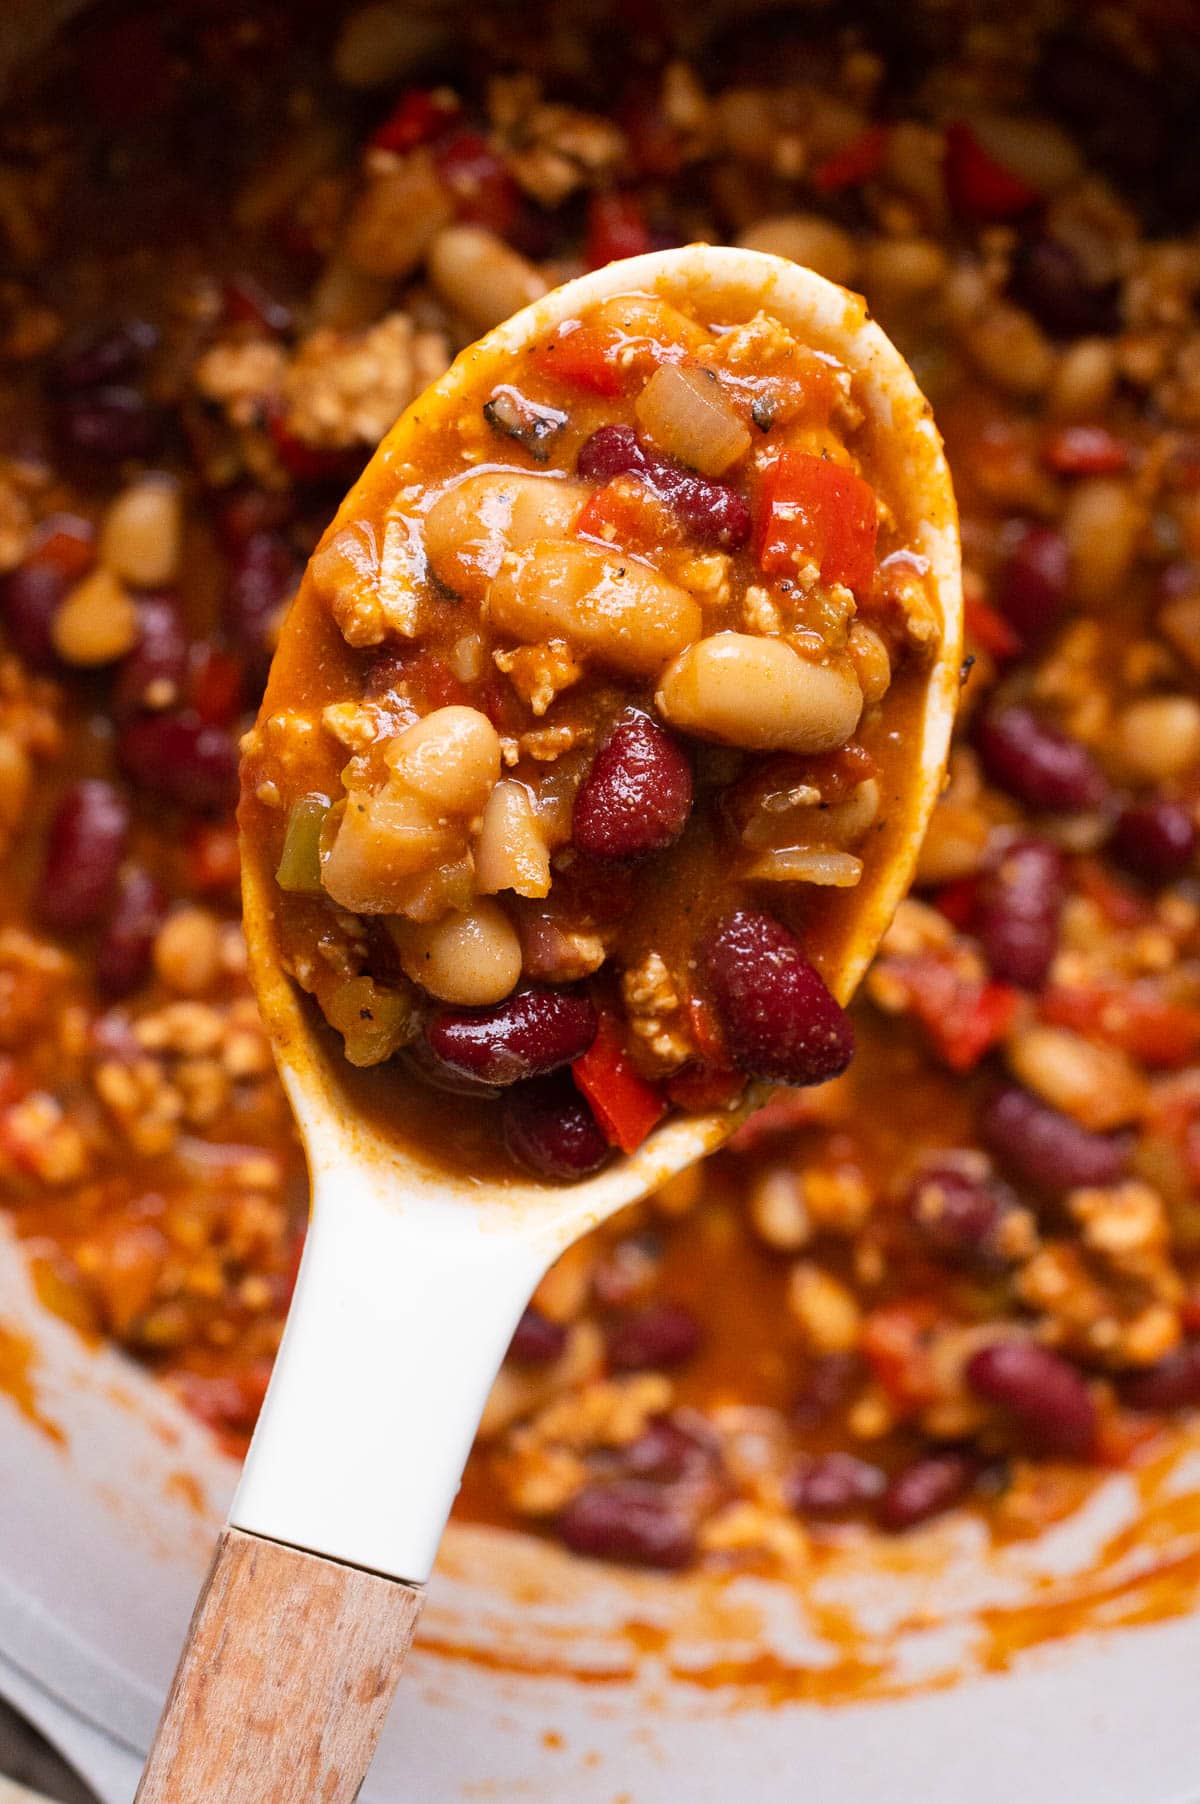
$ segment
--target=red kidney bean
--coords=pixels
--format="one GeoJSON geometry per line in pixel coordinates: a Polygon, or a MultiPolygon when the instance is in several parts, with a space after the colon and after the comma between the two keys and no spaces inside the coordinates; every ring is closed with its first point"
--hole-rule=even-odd
{"type": "Polygon", "coordinates": [[[627,1315],[610,1325],[606,1333],[606,1348],[609,1367],[615,1371],[629,1371],[648,1368],[669,1367],[684,1363],[696,1353],[701,1341],[700,1327],[692,1313],[682,1306],[669,1303],[657,1303],[627,1315]]]}
{"type": "Polygon", "coordinates": [[[696,1430],[684,1426],[675,1417],[661,1416],[654,1419],[636,1439],[621,1450],[619,1457],[621,1469],[626,1476],[663,1483],[673,1483],[708,1472],[720,1464],[720,1446],[702,1420],[696,1430]]]}
{"type": "Polygon", "coordinates": [[[74,337],[58,354],[48,376],[49,385],[63,394],[124,382],[139,373],[159,342],[159,330],[146,320],[130,319],[112,327],[74,337]]]}
{"type": "Polygon", "coordinates": [[[157,416],[142,394],[134,388],[111,386],[87,391],[61,403],[60,424],[65,441],[70,448],[105,461],[115,462],[148,456],[158,444],[160,423],[157,416]]]}
{"type": "Polygon", "coordinates": [[[157,711],[178,706],[187,674],[188,643],[177,605],[167,596],[154,596],[143,599],[138,606],[139,639],[134,648],[118,666],[112,697],[113,711],[120,716],[145,710],[157,711]]]}
{"type": "Polygon", "coordinates": [[[560,1358],[565,1349],[567,1341],[567,1330],[562,1324],[552,1321],[530,1304],[524,1311],[514,1332],[507,1356],[522,1364],[541,1366],[552,1364],[560,1358]]]}
{"type": "Polygon", "coordinates": [[[966,1497],[979,1475],[980,1463],[975,1455],[958,1450],[949,1449],[919,1458],[892,1478],[879,1501],[877,1515],[880,1525],[891,1531],[900,1531],[914,1526],[952,1507],[966,1497]]]}
{"type": "Polygon", "coordinates": [[[657,1486],[634,1480],[588,1485],[576,1494],[560,1513],[557,1525],[559,1536],[569,1549],[584,1556],[670,1570],[679,1570],[690,1564],[696,1552],[693,1529],[679,1507],[657,1486]]]}
{"type": "Polygon", "coordinates": [[[564,1074],[515,1086],[505,1093],[503,1108],[503,1141],[512,1159],[537,1175],[566,1180],[577,1179],[596,1171],[610,1158],[611,1149],[586,1102],[564,1074]]]}
{"type": "Polygon", "coordinates": [[[603,859],[631,859],[665,849],[681,835],[691,810],[693,781],[690,762],[680,745],[649,716],[636,711],[620,721],[599,750],[575,798],[573,817],[573,844],[582,854],[603,859]]]}
{"type": "Polygon", "coordinates": [[[1173,799],[1162,798],[1130,805],[1118,818],[1110,843],[1110,849],[1115,858],[1131,872],[1153,885],[1171,882],[1187,874],[1194,860],[1200,836],[1193,811],[1184,803],[1173,799]]]}
{"type": "Polygon", "coordinates": [[[198,813],[224,813],[236,804],[238,785],[238,761],[236,741],[225,729],[203,723],[193,711],[138,715],[122,726],[117,738],[117,759],[130,779],[150,793],[198,813]]]}
{"type": "Polygon", "coordinates": [[[646,446],[632,427],[612,424],[598,428],[581,447],[577,459],[577,472],[589,480],[608,481],[620,474],[632,474],[653,489],[673,512],[682,526],[701,544],[735,550],[747,542],[751,527],[750,504],[731,486],[701,476],[646,446]]]}
{"type": "Polygon", "coordinates": [[[964,1263],[995,1263],[995,1234],[1015,1203],[1007,1188],[965,1165],[935,1159],[918,1172],[904,1196],[906,1212],[920,1236],[934,1251],[954,1261],[964,1263]]]}
{"type": "Polygon", "coordinates": [[[887,1485],[886,1475],[880,1468],[844,1451],[834,1451],[798,1463],[784,1480],[784,1492],[789,1507],[799,1514],[820,1519],[835,1519],[860,1511],[880,1498],[887,1485]]]}
{"type": "Polygon", "coordinates": [[[1014,840],[1005,847],[995,867],[985,875],[978,888],[974,926],[994,978],[1026,989],[1036,989],[1045,980],[1057,950],[1060,917],[1066,893],[1062,855],[1051,842],[1030,836],[1014,840]]]}
{"type": "Polygon", "coordinates": [[[167,896],[158,882],[141,866],[124,868],[118,877],[116,893],[95,957],[96,982],[101,994],[112,1001],[136,991],[149,975],[155,938],[167,912],[167,896]]]}
{"type": "Polygon", "coordinates": [[[64,795],[52,819],[35,908],[40,920],[58,930],[76,930],[90,925],[100,916],[113,892],[130,827],[130,810],[124,797],[112,784],[96,778],[76,782],[64,795]]]}
{"type": "Polygon", "coordinates": [[[1111,335],[1120,330],[1119,289],[1117,282],[1092,283],[1076,253],[1059,240],[1046,237],[1019,240],[1014,253],[1009,284],[1009,295],[1028,310],[1046,331],[1057,337],[1111,335]]]}
{"type": "Polygon", "coordinates": [[[1053,811],[1085,810],[1100,806],[1107,794],[1107,784],[1090,751],[1021,704],[990,710],[981,717],[976,730],[976,744],[988,777],[1000,787],[1032,808],[1053,811]]]}
{"type": "Polygon", "coordinates": [[[983,1142],[1015,1180],[1054,1198],[1075,1188],[1110,1185],[1118,1181],[1126,1169],[1131,1147],[1128,1135],[1093,1133],[1017,1086],[1005,1086],[986,1101],[979,1112],[978,1129],[983,1142]]]}
{"type": "Polygon", "coordinates": [[[998,588],[999,607],[1027,647],[1035,647],[1043,641],[1058,623],[1068,600],[1070,576],[1069,552],[1064,536],[1054,528],[1039,524],[1025,526],[1001,573],[998,588]]]}
{"type": "Polygon", "coordinates": [[[32,561],[19,566],[0,577],[0,618],[10,645],[32,671],[49,674],[62,668],[51,638],[51,623],[69,587],[66,578],[51,565],[32,561]]]}
{"type": "Polygon", "coordinates": [[[260,653],[271,648],[282,605],[297,582],[297,565],[288,544],[278,533],[261,529],[252,533],[233,554],[224,610],[225,625],[233,643],[247,653],[260,653]]]}
{"type": "Polygon", "coordinates": [[[965,1377],[975,1395],[1004,1409],[1026,1440],[1039,1451],[1075,1459],[1087,1459],[1094,1446],[1097,1428],[1096,1408],[1089,1388],[1080,1371],[1060,1355],[1032,1341],[1002,1341],[980,1348],[967,1363],[965,1377]]]}
{"type": "Polygon", "coordinates": [[[1200,1339],[1181,1346],[1153,1365],[1128,1375],[1122,1380],[1121,1391],[1125,1402],[1138,1410],[1166,1412],[1200,1405],[1200,1339]]]}
{"type": "Polygon", "coordinates": [[[295,516],[296,504],[291,494],[271,492],[255,488],[240,488],[223,497],[216,520],[216,528],[225,554],[232,558],[259,532],[277,532],[289,525],[295,516]]]}
{"type": "Polygon", "coordinates": [[[846,1404],[865,1376],[863,1362],[855,1353],[828,1354],[814,1359],[807,1366],[800,1389],[792,1408],[792,1422],[797,1429],[804,1431],[823,1425],[846,1404]]]}
{"type": "Polygon", "coordinates": [[[854,1040],[851,1023],[813,967],[804,958],[797,938],[781,923],[767,914],[743,909],[726,918],[706,940],[701,954],[734,1063],[752,1076],[798,1086],[821,1083],[845,1070],[853,1054],[854,1040]]]}
{"type": "Polygon", "coordinates": [[[436,1088],[451,1094],[474,1096],[483,1099],[497,1100],[503,1093],[496,1085],[488,1084],[446,1064],[434,1056],[424,1038],[417,1038],[400,1055],[402,1060],[412,1065],[420,1079],[436,1088]]]}
{"type": "Polygon", "coordinates": [[[531,987],[488,1009],[439,1010],[432,1015],[426,1027],[426,1040],[432,1054],[451,1069],[490,1086],[503,1086],[560,1069],[587,1051],[595,1037],[598,1023],[591,1001],[582,991],[531,987]]]}

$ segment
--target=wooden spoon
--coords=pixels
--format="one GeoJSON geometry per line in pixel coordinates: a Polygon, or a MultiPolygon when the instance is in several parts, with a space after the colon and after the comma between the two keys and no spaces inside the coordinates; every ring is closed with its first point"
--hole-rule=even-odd
{"type": "MultiPolygon", "coordinates": [[[[573,1241],[723,1143],[746,1112],[669,1118],[634,1155],[573,1186],[518,1182],[485,1195],[466,1178],[430,1168],[354,1116],[275,953],[273,878],[251,833],[243,839],[245,923],[257,992],[308,1153],[313,1189],[312,1223],[285,1335],[244,1473],[191,1627],[138,1796],[146,1804],[350,1804],[366,1772],[421,1609],[425,1587],[489,1388],[529,1295],[546,1268],[573,1241]]],[[[603,298],[636,291],[687,294],[718,318],[725,303],[750,300],[857,372],[886,483],[910,507],[943,616],[941,651],[929,670],[911,791],[901,803],[888,853],[855,893],[854,917],[823,973],[840,1002],[851,995],[910,880],[921,836],[941,784],[961,671],[961,584],[956,508],[938,434],[908,367],[856,297],[800,267],[754,252],[698,245],[613,264],[553,291],[472,346],[389,433],[338,518],[362,516],[364,484],[409,457],[423,430],[456,409],[488,360],[504,360],[603,298]]]]}

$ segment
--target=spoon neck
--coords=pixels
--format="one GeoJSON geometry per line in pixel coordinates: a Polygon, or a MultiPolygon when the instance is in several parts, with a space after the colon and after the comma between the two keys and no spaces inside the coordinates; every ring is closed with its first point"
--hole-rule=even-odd
{"type": "Polygon", "coordinates": [[[428,1579],[484,1404],[518,1318],[547,1261],[542,1247],[490,1226],[487,1208],[429,1206],[419,1196],[383,1197],[340,1177],[317,1185],[312,1221],[276,1366],[230,1514],[231,1525],[294,1547],[418,1584],[428,1579]]]}

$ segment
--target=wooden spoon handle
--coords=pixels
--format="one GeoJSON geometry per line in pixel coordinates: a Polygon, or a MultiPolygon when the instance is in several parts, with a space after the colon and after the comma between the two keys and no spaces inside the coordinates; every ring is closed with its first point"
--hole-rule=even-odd
{"type": "Polygon", "coordinates": [[[223,1532],[197,1605],[135,1804],[351,1804],[367,1771],[405,1660],[424,1598],[423,1589],[323,1558],[229,1527],[223,1532]]]}

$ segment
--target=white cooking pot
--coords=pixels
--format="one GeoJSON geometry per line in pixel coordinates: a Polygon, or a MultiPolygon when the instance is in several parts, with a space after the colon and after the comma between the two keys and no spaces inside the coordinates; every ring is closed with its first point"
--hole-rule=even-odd
{"type": "MultiPolygon", "coordinates": [[[[450,1526],[415,1652],[363,1800],[563,1799],[575,1804],[711,1804],[804,1797],[844,1804],[1077,1804],[1177,1804],[1200,1793],[1194,1674],[1200,1669],[1200,1614],[1146,1622],[1200,1589],[1200,1432],[1139,1480],[1116,1473],[1041,1538],[992,1550],[977,1519],[962,1515],[887,1543],[863,1533],[817,1559],[790,1583],[628,1574],[576,1560],[529,1536],[450,1526]]],[[[37,1304],[20,1246],[0,1226],[0,1685],[112,1804],[128,1803],[236,1470],[170,1396],[113,1350],[89,1346],[37,1304]]],[[[71,8],[71,0],[0,0],[0,64],[71,8]]]]}

